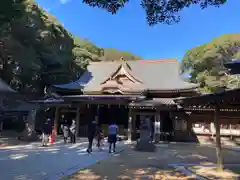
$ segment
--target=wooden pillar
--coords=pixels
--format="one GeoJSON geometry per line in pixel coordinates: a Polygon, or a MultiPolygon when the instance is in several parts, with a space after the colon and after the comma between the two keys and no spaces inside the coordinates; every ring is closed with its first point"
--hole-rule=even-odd
{"type": "Polygon", "coordinates": [[[99,123],[99,117],[100,107],[101,106],[97,105],[97,109],[96,116],[97,123],[99,126],[100,121],[99,123]]]}
{"type": "Polygon", "coordinates": [[[79,132],[80,120],[80,108],[77,108],[76,113],[76,136],[79,136],[79,132]]]}
{"type": "Polygon", "coordinates": [[[132,138],[132,108],[129,108],[128,121],[128,141],[131,142],[132,138]]]}
{"type": "Polygon", "coordinates": [[[218,107],[216,106],[214,113],[214,122],[215,128],[216,144],[216,150],[217,160],[218,170],[221,171],[223,170],[223,162],[221,150],[221,142],[220,131],[219,112],[220,112],[218,107]]]}
{"type": "Polygon", "coordinates": [[[57,106],[55,111],[54,124],[54,129],[57,135],[58,135],[59,131],[58,132],[59,121],[60,111],[60,107],[57,106]]]}
{"type": "Polygon", "coordinates": [[[161,114],[160,116],[161,112],[159,109],[157,109],[156,114],[156,120],[160,122],[160,133],[163,132],[163,127],[162,129],[163,125],[162,127],[161,116],[161,114]]]}
{"type": "Polygon", "coordinates": [[[190,116],[192,115],[188,114],[186,117],[187,124],[187,128],[188,136],[191,136],[192,134],[192,122],[190,116]]]}
{"type": "Polygon", "coordinates": [[[136,127],[136,113],[134,112],[132,112],[132,136],[131,134],[132,137],[130,138],[136,139],[136,132],[137,134],[136,127]]]}

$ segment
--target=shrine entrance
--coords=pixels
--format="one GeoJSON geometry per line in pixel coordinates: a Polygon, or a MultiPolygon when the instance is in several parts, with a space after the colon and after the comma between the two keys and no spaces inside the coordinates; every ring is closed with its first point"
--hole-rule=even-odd
{"type": "Polygon", "coordinates": [[[170,112],[168,111],[161,111],[160,115],[161,127],[161,131],[164,132],[172,132],[174,129],[173,125],[173,121],[170,116],[170,112]]]}
{"type": "Polygon", "coordinates": [[[161,111],[160,114],[161,134],[160,140],[166,140],[171,141],[172,139],[172,132],[174,131],[173,120],[170,116],[170,112],[168,111],[161,111]]]}
{"type": "Polygon", "coordinates": [[[117,125],[124,126],[124,128],[127,128],[128,124],[128,108],[122,105],[103,105],[99,107],[98,112],[98,116],[99,124],[110,124],[111,122],[115,122],[117,125]]]}

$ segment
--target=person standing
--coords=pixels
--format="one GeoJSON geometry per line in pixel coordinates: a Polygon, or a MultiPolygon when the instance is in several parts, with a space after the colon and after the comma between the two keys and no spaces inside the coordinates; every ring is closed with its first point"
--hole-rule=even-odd
{"type": "Polygon", "coordinates": [[[61,125],[63,133],[64,142],[66,145],[69,135],[69,128],[67,120],[64,120],[62,125],[61,125]]]}
{"type": "Polygon", "coordinates": [[[42,144],[43,148],[45,146],[47,146],[48,140],[52,130],[51,129],[51,120],[49,117],[45,122],[42,129],[42,144]]]}
{"type": "Polygon", "coordinates": [[[52,131],[50,137],[50,141],[49,139],[51,145],[52,144],[55,142],[56,135],[56,132],[54,126],[52,126],[52,131]]]}
{"type": "Polygon", "coordinates": [[[72,120],[72,123],[70,127],[70,133],[71,143],[76,143],[76,121],[74,120],[72,120]]]}
{"type": "Polygon", "coordinates": [[[108,130],[108,137],[109,149],[109,153],[113,152],[112,151],[112,145],[113,147],[113,151],[115,154],[116,150],[116,145],[117,139],[118,127],[115,122],[113,122],[109,125],[108,130]]]}
{"type": "Polygon", "coordinates": [[[98,120],[97,122],[97,116],[95,116],[94,120],[89,122],[87,132],[88,136],[88,140],[89,144],[88,145],[87,152],[90,153],[92,152],[92,145],[94,138],[96,134],[96,129],[98,120]]]}

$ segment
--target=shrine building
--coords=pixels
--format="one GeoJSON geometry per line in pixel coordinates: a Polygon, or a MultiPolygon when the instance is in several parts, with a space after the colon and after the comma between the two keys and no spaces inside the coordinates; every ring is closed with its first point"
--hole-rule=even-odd
{"type": "MultiPolygon", "coordinates": [[[[120,128],[121,133],[127,135],[129,139],[134,138],[138,131],[141,120],[143,120],[147,117],[153,120],[159,119],[161,123],[161,131],[166,132],[171,132],[179,126],[179,122],[175,124],[176,114],[185,114],[178,107],[174,100],[180,97],[191,97],[197,95],[197,85],[186,82],[180,77],[179,63],[177,59],[165,59],[161,60],[116,61],[108,62],[92,62],[88,65],[87,69],[77,81],[67,84],[52,86],[52,92],[58,94],[58,98],[57,102],[49,100],[47,104],[51,104],[56,107],[54,124],[58,132],[61,122],[60,118],[63,113],[69,119],[76,119],[77,125],[77,133],[80,137],[85,135],[87,122],[97,118],[99,122],[102,126],[109,124],[112,120],[116,121],[120,128]]],[[[183,119],[181,127],[187,131],[187,124],[183,119]]]]}

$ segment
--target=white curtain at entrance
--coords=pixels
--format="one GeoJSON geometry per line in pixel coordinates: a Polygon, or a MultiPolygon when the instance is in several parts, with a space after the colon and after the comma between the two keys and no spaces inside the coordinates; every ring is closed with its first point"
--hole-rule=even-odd
{"type": "Polygon", "coordinates": [[[157,133],[158,135],[161,131],[161,125],[160,118],[160,114],[157,114],[155,117],[154,127],[154,131],[155,135],[157,133]]]}

